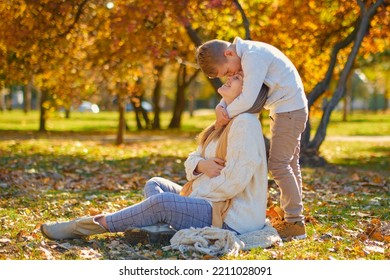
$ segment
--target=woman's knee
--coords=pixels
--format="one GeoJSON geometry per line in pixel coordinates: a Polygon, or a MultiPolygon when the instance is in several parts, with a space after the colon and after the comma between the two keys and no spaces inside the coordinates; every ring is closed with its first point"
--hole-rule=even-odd
{"type": "Polygon", "coordinates": [[[171,210],[170,208],[174,205],[171,204],[175,201],[173,196],[176,194],[163,192],[155,195],[148,198],[152,208],[157,212],[163,212],[171,210]]]}
{"type": "Polygon", "coordinates": [[[159,185],[162,178],[160,177],[153,177],[149,179],[146,184],[152,184],[159,185]]]}
{"type": "Polygon", "coordinates": [[[158,193],[161,191],[157,191],[156,188],[160,186],[160,177],[153,177],[147,181],[144,187],[144,194],[147,198],[148,197],[152,194],[158,193]]]}

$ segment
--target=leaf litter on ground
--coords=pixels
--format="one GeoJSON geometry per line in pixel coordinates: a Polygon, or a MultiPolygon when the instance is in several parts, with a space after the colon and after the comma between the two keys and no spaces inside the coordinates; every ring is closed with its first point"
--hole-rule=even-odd
{"type": "MultiPolygon", "coordinates": [[[[185,174],[182,166],[186,156],[194,147],[194,141],[190,140],[180,149],[169,148],[183,144],[160,141],[149,143],[136,143],[120,147],[104,146],[94,142],[80,143],[73,145],[71,141],[55,143],[29,140],[26,147],[21,140],[18,145],[21,151],[10,155],[0,145],[0,153],[3,163],[0,168],[0,206],[1,218],[0,259],[215,259],[213,257],[193,252],[183,254],[176,251],[165,252],[158,246],[145,245],[129,246],[120,234],[104,234],[79,240],[61,241],[50,241],[43,238],[39,231],[39,224],[48,221],[67,220],[79,216],[113,212],[142,200],[142,187],[148,179],[154,176],[161,176],[169,178],[179,183],[185,183],[185,174]],[[88,154],[84,147],[88,145],[88,154]]],[[[281,247],[277,246],[263,250],[254,250],[250,252],[242,252],[238,258],[249,259],[257,258],[272,259],[390,259],[389,251],[390,219],[388,211],[389,207],[389,193],[388,176],[374,171],[361,172],[343,167],[329,165],[324,168],[303,168],[304,186],[303,192],[307,227],[309,238],[303,241],[286,243],[281,247]]],[[[280,214],[278,186],[270,179],[267,217],[271,219],[280,214]]]]}

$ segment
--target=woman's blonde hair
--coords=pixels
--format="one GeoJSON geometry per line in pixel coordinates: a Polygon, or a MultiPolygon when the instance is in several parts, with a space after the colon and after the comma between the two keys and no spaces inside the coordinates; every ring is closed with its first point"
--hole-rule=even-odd
{"type": "MultiPolygon", "coordinates": [[[[215,123],[213,123],[202,131],[198,136],[198,140],[199,144],[203,147],[203,149],[212,141],[219,138],[226,126],[218,128],[215,127],[215,123]]],[[[261,112],[264,106],[267,99],[269,88],[267,85],[263,84],[263,85],[252,107],[243,113],[253,113],[251,114],[259,113],[261,112]]]]}

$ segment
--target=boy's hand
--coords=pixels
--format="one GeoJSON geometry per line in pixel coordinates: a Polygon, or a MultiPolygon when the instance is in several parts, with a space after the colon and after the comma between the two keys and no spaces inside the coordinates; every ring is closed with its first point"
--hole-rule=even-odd
{"type": "Polygon", "coordinates": [[[195,171],[198,173],[202,173],[206,175],[210,178],[212,178],[220,175],[221,171],[224,167],[225,161],[222,159],[214,157],[214,158],[205,159],[198,162],[198,164],[195,171]]]}
{"type": "Polygon", "coordinates": [[[228,116],[228,114],[226,110],[223,106],[217,105],[216,110],[215,108],[216,114],[216,120],[215,127],[217,128],[222,127],[226,125],[227,125],[230,120],[228,116]]]}

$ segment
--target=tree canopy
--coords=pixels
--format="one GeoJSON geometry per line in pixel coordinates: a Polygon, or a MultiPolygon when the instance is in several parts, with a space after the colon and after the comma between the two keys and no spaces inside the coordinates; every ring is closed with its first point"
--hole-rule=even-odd
{"type": "MultiPolygon", "coordinates": [[[[8,0],[0,2],[0,86],[6,87],[12,84],[26,84],[33,79],[36,86],[49,94],[43,104],[48,108],[53,104],[66,106],[97,93],[103,87],[113,95],[118,95],[121,87],[126,96],[138,95],[148,89],[158,94],[164,64],[176,65],[177,71],[184,71],[179,65],[186,65],[188,79],[196,70],[194,53],[197,46],[207,40],[217,38],[232,41],[236,36],[267,42],[279,48],[293,61],[301,75],[308,94],[327,78],[337,77],[341,72],[353,47],[354,37],[363,18],[363,12],[376,5],[358,51],[358,57],[367,58],[373,54],[384,53],[389,43],[389,1],[307,0],[293,1],[253,0],[249,1],[213,0],[158,1],[154,0],[139,1],[119,0],[110,2],[103,0],[75,0],[71,1],[57,0],[49,1],[8,0]],[[336,53],[331,52],[341,44],[336,53]],[[143,90],[135,90],[141,86],[143,90]]],[[[314,97],[312,110],[318,110],[320,103],[314,97]]],[[[212,81],[214,87],[218,86],[218,81],[212,81]]],[[[156,94],[154,103],[159,102],[156,94]]]]}

